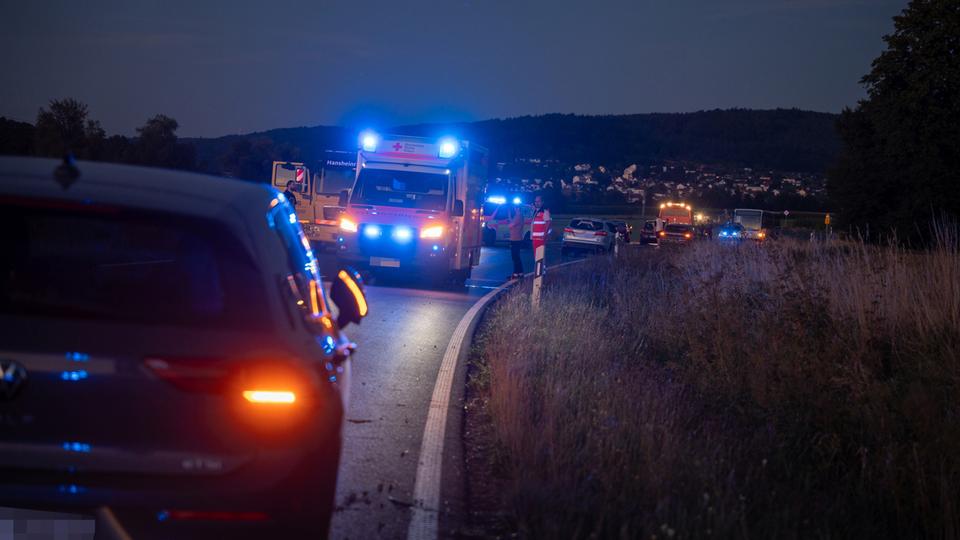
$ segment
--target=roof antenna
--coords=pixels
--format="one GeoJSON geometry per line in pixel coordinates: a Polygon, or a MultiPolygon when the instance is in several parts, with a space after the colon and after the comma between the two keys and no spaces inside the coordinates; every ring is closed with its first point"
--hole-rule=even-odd
{"type": "Polygon", "coordinates": [[[62,163],[54,170],[54,178],[61,186],[65,191],[74,183],[81,174],[75,163],[74,155],[68,152],[64,157],[62,163]]]}

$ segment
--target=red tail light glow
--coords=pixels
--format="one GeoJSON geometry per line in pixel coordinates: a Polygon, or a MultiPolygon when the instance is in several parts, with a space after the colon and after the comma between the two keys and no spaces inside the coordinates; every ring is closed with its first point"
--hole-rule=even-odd
{"type": "Polygon", "coordinates": [[[604,237],[608,235],[609,234],[605,231],[597,231],[596,233],[595,231],[595,236],[600,236],[604,237]]]}
{"type": "Polygon", "coordinates": [[[295,392],[287,390],[244,390],[242,393],[243,397],[250,403],[263,404],[277,404],[286,405],[295,403],[296,399],[295,392]]]}

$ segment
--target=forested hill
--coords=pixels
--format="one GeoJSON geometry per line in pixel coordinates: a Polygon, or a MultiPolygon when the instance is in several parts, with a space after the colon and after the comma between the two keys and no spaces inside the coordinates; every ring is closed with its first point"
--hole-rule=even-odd
{"type": "MultiPolygon", "coordinates": [[[[839,151],[839,140],[835,130],[837,115],[791,109],[763,110],[732,109],[685,113],[590,116],[554,114],[456,124],[429,124],[398,127],[390,131],[429,136],[452,133],[473,140],[490,148],[496,161],[512,161],[518,158],[554,159],[564,163],[590,162],[613,166],[674,160],[782,170],[824,172],[839,151]]],[[[259,143],[263,149],[308,162],[317,161],[325,148],[353,149],[356,145],[356,133],[345,128],[319,126],[276,129],[258,133],[207,139],[183,139],[196,147],[198,163],[212,170],[220,168],[224,157],[229,155],[239,141],[246,139],[255,147],[259,143]]]]}

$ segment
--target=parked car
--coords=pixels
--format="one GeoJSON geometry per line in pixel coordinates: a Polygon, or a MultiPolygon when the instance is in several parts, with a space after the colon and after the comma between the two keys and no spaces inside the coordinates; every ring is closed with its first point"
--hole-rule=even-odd
{"type": "Polygon", "coordinates": [[[658,234],[658,240],[660,245],[669,244],[686,244],[692,241],[695,235],[695,231],[693,225],[675,223],[671,223],[664,226],[664,229],[658,234]]]}
{"type": "Polygon", "coordinates": [[[639,239],[641,243],[650,244],[656,244],[658,239],[658,234],[662,228],[662,224],[659,219],[645,221],[641,230],[639,239]]]}
{"type": "Polygon", "coordinates": [[[272,186],[182,172],[95,163],[63,164],[47,159],[0,158],[0,341],[0,478],[0,506],[97,515],[97,529],[112,530],[116,538],[257,537],[269,539],[326,535],[332,511],[341,447],[341,426],[348,396],[351,354],[355,347],[341,330],[367,314],[360,276],[344,268],[334,278],[329,294],[340,312],[335,319],[321,285],[316,259],[289,202],[272,186]]]}
{"type": "Polygon", "coordinates": [[[565,255],[575,250],[587,250],[599,252],[609,251],[612,247],[615,240],[616,227],[610,222],[598,218],[580,217],[571,220],[568,226],[564,228],[561,246],[561,253],[565,255]]]}

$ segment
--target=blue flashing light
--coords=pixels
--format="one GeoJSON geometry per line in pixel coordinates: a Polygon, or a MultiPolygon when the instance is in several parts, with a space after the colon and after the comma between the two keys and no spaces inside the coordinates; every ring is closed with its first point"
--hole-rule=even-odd
{"type": "Polygon", "coordinates": [[[361,147],[363,151],[370,152],[375,152],[377,148],[379,141],[379,137],[375,133],[371,132],[366,132],[361,134],[360,141],[361,147]]]}
{"type": "Polygon", "coordinates": [[[74,495],[86,492],[86,487],[80,486],[73,484],[62,484],[58,486],[58,492],[62,493],[74,495]]]}
{"type": "Polygon", "coordinates": [[[328,355],[333,354],[336,346],[335,341],[331,335],[325,335],[321,341],[321,346],[324,353],[328,355]]]}
{"type": "Polygon", "coordinates": [[[506,198],[502,196],[490,196],[487,198],[487,202],[495,204],[505,204],[506,202],[506,198]]]}
{"type": "Polygon", "coordinates": [[[67,451],[83,453],[89,453],[91,450],[91,444],[74,441],[68,441],[62,443],[62,448],[67,451]]]}
{"type": "Polygon", "coordinates": [[[170,516],[169,512],[165,510],[162,510],[158,512],[156,517],[158,521],[163,522],[161,521],[166,521],[170,516]]]}
{"type": "Polygon", "coordinates": [[[290,213],[288,218],[290,224],[295,224],[297,223],[297,219],[295,213],[290,213]]]}
{"type": "Polygon", "coordinates": [[[413,237],[413,231],[411,228],[403,226],[399,226],[394,228],[393,233],[393,239],[398,242],[403,243],[409,242],[413,237]]]}
{"type": "Polygon", "coordinates": [[[363,230],[364,236],[371,239],[379,238],[382,234],[382,230],[379,225],[371,224],[365,226],[363,230]]]}
{"type": "Polygon", "coordinates": [[[518,205],[522,203],[522,199],[518,196],[512,199],[512,201],[514,205],[518,205]]]}
{"type": "Polygon", "coordinates": [[[77,381],[88,378],[88,373],[84,370],[76,370],[74,371],[63,371],[60,376],[62,380],[67,381],[77,381]]]}
{"type": "Polygon", "coordinates": [[[332,382],[336,382],[337,380],[337,379],[336,375],[332,375],[329,377],[329,381],[332,382]]]}
{"type": "Polygon", "coordinates": [[[85,353],[79,352],[67,352],[65,355],[66,359],[69,360],[79,362],[85,362],[89,360],[89,355],[85,353]]]}
{"type": "Polygon", "coordinates": [[[440,246],[435,244],[432,246],[432,250],[435,252],[439,251],[440,247],[440,246]]]}
{"type": "Polygon", "coordinates": [[[735,237],[739,236],[739,233],[737,232],[733,232],[732,235],[733,236],[735,237]]]}
{"type": "Polygon", "coordinates": [[[459,149],[459,143],[456,139],[450,138],[442,138],[438,144],[438,156],[441,158],[451,158],[455,156],[459,149]]]}

